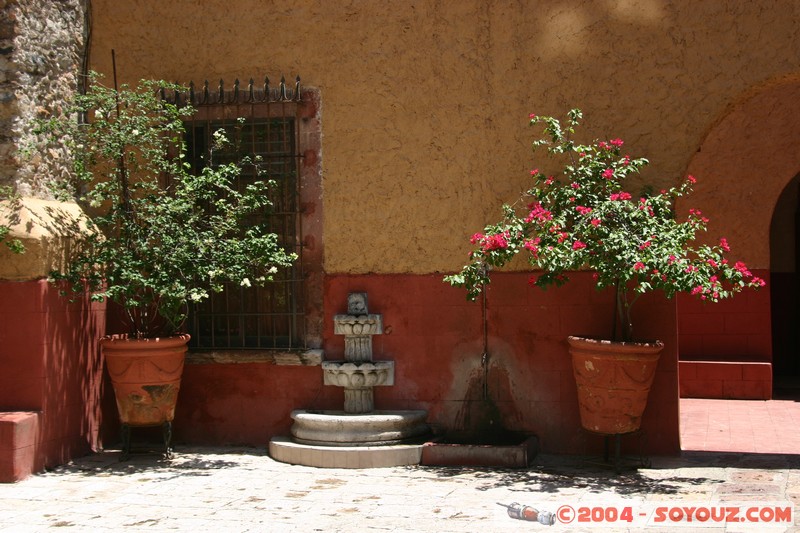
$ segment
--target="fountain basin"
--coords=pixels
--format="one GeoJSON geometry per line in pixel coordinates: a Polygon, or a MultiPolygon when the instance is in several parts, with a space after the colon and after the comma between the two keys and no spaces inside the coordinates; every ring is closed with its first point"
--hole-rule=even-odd
{"type": "Polygon", "coordinates": [[[324,361],[321,366],[323,373],[323,384],[357,389],[378,386],[388,386],[394,384],[394,361],[357,362],[337,361],[324,361]]]}
{"type": "Polygon", "coordinates": [[[295,410],[290,414],[294,422],[291,431],[294,441],[303,444],[323,446],[373,446],[398,444],[427,435],[429,431],[426,421],[427,412],[423,410],[376,411],[362,414],[353,414],[342,411],[317,411],[295,410]]]}

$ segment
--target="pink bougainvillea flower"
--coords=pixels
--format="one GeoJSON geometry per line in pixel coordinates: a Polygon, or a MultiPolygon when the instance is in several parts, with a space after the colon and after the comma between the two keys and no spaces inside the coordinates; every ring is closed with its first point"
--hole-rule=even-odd
{"type": "Polygon", "coordinates": [[[691,295],[694,295],[701,294],[703,291],[704,290],[702,286],[695,286],[691,291],[691,295]]]}
{"type": "Polygon", "coordinates": [[[690,175],[688,175],[686,181],[690,184],[695,184],[697,180],[696,179],[694,176],[690,175]]]}
{"type": "Polygon", "coordinates": [[[609,168],[608,168],[603,171],[602,176],[603,178],[608,179],[612,179],[614,175],[613,169],[609,168]]]}
{"type": "Polygon", "coordinates": [[[525,222],[528,223],[536,221],[543,223],[552,219],[552,213],[548,210],[543,207],[539,202],[535,202],[528,206],[530,210],[529,215],[525,218],[525,222]]]}
{"type": "Polygon", "coordinates": [[[722,237],[719,242],[719,246],[726,252],[730,252],[730,248],[726,238],[722,237]]]}
{"type": "Polygon", "coordinates": [[[598,144],[598,148],[602,149],[603,150],[607,150],[611,147],[604,141],[600,141],[598,144]]]}
{"type": "Polygon", "coordinates": [[[537,168],[538,169],[533,169],[530,171],[530,175],[533,176],[535,176],[539,174],[539,169],[537,168]]]}
{"type": "Polygon", "coordinates": [[[471,244],[476,244],[482,240],[484,236],[484,235],[480,233],[476,233],[471,236],[470,241],[471,244]]]}
{"type": "Polygon", "coordinates": [[[639,247],[640,250],[644,250],[650,247],[652,243],[650,240],[646,240],[648,241],[643,242],[639,247]]]}
{"type": "Polygon", "coordinates": [[[530,115],[529,113],[529,118],[532,119],[536,119],[537,117],[537,115],[533,113],[531,113],[530,115]]]}
{"type": "Polygon", "coordinates": [[[760,287],[764,287],[767,283],[762,279],[758,277],[753,277],[750,283],[756,286],[760,287]]]}
{"type": "Polygon", "coordinates": [[[618,148],[622,146],[624,143],[621,139],[617,138],[610,141],[609,142],[610,144],[618,148]]]}
{"type": "Polygon", "coordinates": [[[734,265],[734,269],[740,273],[745,279],[750,278],[752,274],[744,262],[738,260],[734,265]]]}
{"type": "Polygon", "coordinates": [[[544,184],[550,186],[548,185],[552,185],[554,181],[554,177],[553,176],[549,176],[545,181],[544,184]]]}
{"type": "Polygon", "coordinates": [[[714,259],[710,258],[707,260],[707,264],[713,268],[718,268],[718,264],[714,259]]]}
{"type": "Polygon", "coordinates": [[[593,211],[592,208],[587,207],[583,206],[576,206],[575,209],[579,214],[583,215],[587,215],[591,213],[593,211]]]}
{"type": "Polygon", "coordinates": [[[601,220],[597,218],[593,218],[590,222],[594,227],[598,227],[601,223],[601,220]]]}
{"type": "Polygon", "coordinates": [[[623,166],[629,166],[631,161],[630,157],[629,155],[625,155],[623,160],[622,163],[623,166]]]}
{"type": "Polygon", "coordinates": [[[523,247],[535,255],[537,254],[538,250],[538,245],[541,239],[537,237],[537,238],[527,240],[523,243],[523,247]]]}
{"type": "Polygon", "coordinates": [[[644,263],[642,262],[636,262],[633,266],[633,270],[635,271],[639,271],[646,270],[646,267],[644,263]]]}
{"type": "Polygon", "coordinates": [[[580,188],[580,184],[577,183],[577,182],[573,182],[570,184],[571,188],[576,189],[576,190],[580,188]]]}
{"type": "Polygon", "coordinates": [[[586,244],[578,240],[577,240],[573,243],[572,248],[574,250],[579,250],[585,248],[586,248],[586,244]]]}
{"type": "Polygon", "coordinates": [[[494,250],[499,249],[504,249],[508,247],[508,240],[507,242],[508,232],[503,232],[505,233],[484,236],[482,243],[482,250],[485,252],[494,250]]]}
{"type": "Polygon", "coordinates": [[[632,197],[630,193],[623,191],[622,192],[616,193],[612,193],[609,198],[613,201],[622,201],[631,199],[632,197]]]}

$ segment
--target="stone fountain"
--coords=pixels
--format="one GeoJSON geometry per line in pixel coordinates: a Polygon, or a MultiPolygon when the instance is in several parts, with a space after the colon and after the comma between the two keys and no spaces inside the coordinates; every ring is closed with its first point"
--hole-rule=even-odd
{"type": "Polygon", "coordinates": [[[270,455],[279,461],[310,466],[355,468],[397,466],[420,463],[422,443],[418,441],[430,432],[426,422],[427,412],[423,410],[374,410],[373,388],[377,386],[390,386],[394,384],[394,361],[373,361],[372,336],[383,333],[382,315],[368,313],[367,293],[351,293],[348,297],[348,314],[334,316],[334,334],[345,336],[344,360],[322,362],[323,385],[344,387],[344,409],[340,411],[324,411],[296,410],[292,412],[292,438],[276,437],[270,443],[270,455]]]}

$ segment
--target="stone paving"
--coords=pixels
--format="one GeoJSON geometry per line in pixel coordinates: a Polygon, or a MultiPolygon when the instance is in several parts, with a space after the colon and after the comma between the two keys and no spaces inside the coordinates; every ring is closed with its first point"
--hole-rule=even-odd
{"type": "Polygon", "coordinates": [[[501,469],[416,466],[368,469],[325,469],[290,465],[271,460],[265,449],[179,447],[170,462],[155,454],[134,455],[128,462],[119,462],[119,451],[100,452],[15,484],[0,484],[0,531],[159,531],[224,532],[341,531],[417,532],[620,531],[800,531],[798,513],[794,511],[794,524],[766,525],[737,522],[722,525],[706,520],[702,529],[674,523],[656,525],[660,505],[663,509],[737,507],[784,502],[796,506],[800,501],[800,455],[763,455],[728,453],[685,452],[681,457],[653,458],[650,467],[627,470],[620,474],[573,456],[539,455],[528,469],[501,469]],[[569,507],[597,522],[588,524],[556,522],[553,526],[512,519],[498,503],[509,504],[517,502],[570,519],[569,507]]]}

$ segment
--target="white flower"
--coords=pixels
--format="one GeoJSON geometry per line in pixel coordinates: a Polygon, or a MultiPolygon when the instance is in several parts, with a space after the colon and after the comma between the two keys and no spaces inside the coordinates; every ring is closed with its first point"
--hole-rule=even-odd
{"type": "Polygon", "coordinates": [[[134,136],[138,136],[139,134],[139,130],[137,129],[133,129],[131,132],[132,135],[134,136]]]}
{"type": "Polygon", "coordinates": [[[246,287],[250,287],[251,285],[251,283],[249,279],[248,278],[244,278],[240,283],[241,286],[246,287]]]}
{"type": "Polygon", "coordinates": [[[212,279],[215,277],[216,273],[214,270],[210,270],[208,273],[209,278],[213,278],[212,279]]]}
{"type": "Polygon", "coordinates": [[[202,293],[194,292],[190,293],[189,295],[189,299],[195,302],[199,302],[205,298],[209,297],[208,296],[207,292],[203,291],[202,293]]]}
{"type": "Polygon", "coordinates": [[[276,266],[272,266],[268,271],[270,274],[274,274],[278,272],[278,270],[276,266]]]}

